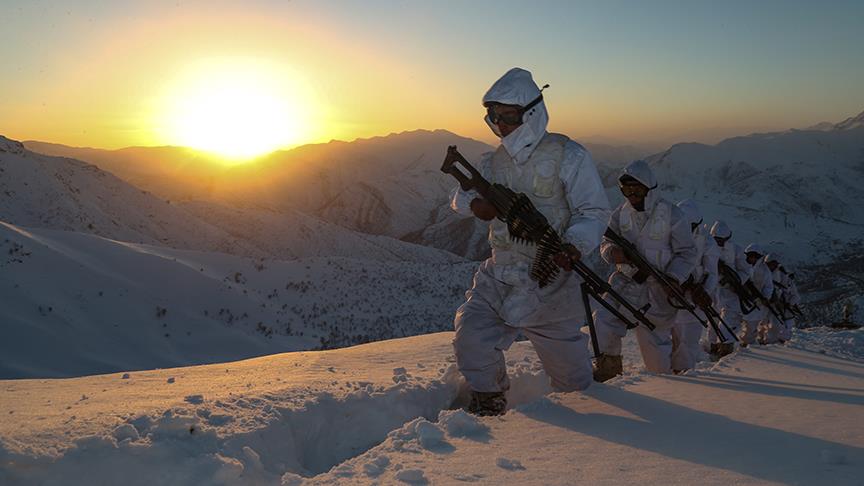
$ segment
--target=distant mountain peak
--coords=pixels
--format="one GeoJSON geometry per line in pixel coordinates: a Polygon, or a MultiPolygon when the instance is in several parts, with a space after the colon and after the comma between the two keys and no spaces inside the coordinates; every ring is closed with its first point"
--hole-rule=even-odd
{"type": "Polygon", "coordinates": [[[864,127],[864,110],[856,116],[848,118],[842,122],[835,125],[835,129],[840,130],[847,130],[864,127]]]}
{"type": "Polygon", "coordinates": [[[808,127],[803,130],[810,131],[829,131],[835,129],[835,124],[830,122],[821,122],[814,125],[808,127]]]}

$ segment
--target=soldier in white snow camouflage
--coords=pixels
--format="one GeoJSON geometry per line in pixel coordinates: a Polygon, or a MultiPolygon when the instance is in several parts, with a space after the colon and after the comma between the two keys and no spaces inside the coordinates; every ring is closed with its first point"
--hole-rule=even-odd
{"type": "MultiPolygon", "coordinates": [[[[703,223],[703,218],[696,202],[691,199],[686,199],[677,204],[690,224],[697,253],[696,262],[688,279],[692,284],[686,294],[697,307],[701,304],[712,305],[717,290],[718,278],[718,260],[720,251],[715,241],[710,235],[708,226],[703,223]]],[[[690,311],[679,310],[672,334],[672,347],[671,366],[675,373],[694,368],[700,354],[700,341],[704,327],[690,311]]],[[[703,320],[708,319],[702,310],[696,310],[703,320]]]]}
{"type": "MultiPolygon", "coordinates": [[[[628,165],[619,178],[619,185],[626,199],[612,214],[609,220],[608,228],[635,245],[641,256],[658,270],[665,273],[679,285],[685,281],[695,266],[698,255],[694,242],[690,222],[678,207],[661,197],[656,188],[657,182],[652,170],[645,161],[637,160],[628,165]]],[[[608,263],[616,264],[616,270],[610,277],[609,283],[630,303],[639,308],[651,304],[646,314],[657,328],[652,331],[641,324],[635,330],[645,366],[649,372],[671,373],[672,331],[678,310],[670,304],[667,290],[652,276],[647,276],[629,261],[622,249],[604,236],[600,249],[601,255],[608,263]]],[[[622,372],[622,339],[627,333],[627,325],[603,307],[596,309],[594,316],[601,354],[598,358],[594,378],[598,381],[605,381],[622,372]]]]}
{"type": "MultiPolygon", "coordinates": [[[[748,284],[752,284],[752,288],[760,300],[771,301],[774,291],[774,285],[771,271],[764,261],[765,252],[759,244],[749,244],[745,251],[746,259],[753,269],[748,284]]],[[[759,307],[743,317],[743,328],[740,334],[742,345],[749,345],[755,343],[757,339],[759,326],[765,321],[772,318],[767,307],[764,302],[760,302],[759,307]]]]}
{"type": "MultiPolygon", "coordinates": [[[[459,368],[473,391],[470,410],[479,414],[499,414],[504,412],[509,384],[503,353],[521,333],[532,342],[556,391],[570,391],[586,388],[592,382],[586,335],[579,330],[584,321],[578,277],[571,272],[563,273],[548,286],[541,288],[530,277],[530,268],[537,248],[511,240],[505,224],[497,219],[494,207],[473,191],[464,192],[458,185],[452,196],[451,206],[458,213],[490,221],[489,236],[493,256],[482,263],[475,274],[472,288],[466,292],[466,301],[456,312],[454,346],[459,368]]],[[[594,163],[586,149],[563,135],[546,132],[548,115],[541,92],[528,71],[514,67],[493,84],[482,100],[487,110],[486,122],[502,143],[495,152],[485,154],[477,168],[486,179],[526,194],[537,208],[571,246],[568,254],[559,259],[559,264],[566,269],[568,260],[588,254],[598,246],[609,214],[608,202],[594,163]]]]}
{"type": "MultiPolygon", "coordinates": [[[[743,248],[732,240],[732,232],[728,225],[723,221],[718,220],[712,225],[710,233],[719,249],[719,257],[718,266],[721,262],[733,271],[738,280],[742,284],[748,281],[752,272],[752,266],[748,264],[743,248]]],[[[716,301],[719,307],[721,316],[728,326],[737,334],[741,326],[744,312],[739,295],[735,293],[733,285],[725,277],[721,277],[716,292],[716,301]]],[[[713,329],[709,329],[710,353],[715,360],[734,351],[735,340],[731,335],[717,336],[713,329]]]]}

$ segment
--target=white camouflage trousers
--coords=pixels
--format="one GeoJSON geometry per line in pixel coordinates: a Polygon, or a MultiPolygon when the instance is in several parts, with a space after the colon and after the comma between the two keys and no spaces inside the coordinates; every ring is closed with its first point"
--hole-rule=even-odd
{"type": "Polygon", "coordinates": [[[794,324],[794,320],[790,319],[786,319],[781,323],[771,315],[769,320],[763,323],[763,333],[762,338],[765,344],[772,344],[791,339],[791,330],[794,324]]]}
{"type": "MultiPolygon", "coordinates": [[[[736,294],[725,287],[721,287],[718,292],[718,301],[715,307],[719,307],[719,311],[722,319],[737,335],[741,327],[742,321],[742,314],[740,306],[740,302],[736,294]]],[[[724,339],[719,338],[711,327],[709,327],[708,334],[709,343],[734,343],[735,339],[733,338],[722,324],[718,322],[724,339]]]]}
{"type": "MultiPolygon", "coordinates": [[[[668,303],[666,293],[662,286],[651,277],[643,284],[638,284],[620,272],[613,272],[609,281],[611,286],[634,307],[641,308],[650,302],[646,316],[657,328],[652,331],[640,323],[634,330],[646,370],[658,373],[671,373],[672,333],[678,311],[668,303]]],[[[594,317],[600,351],[604,354],[618,356],[622,355],[622,340],[627,331],[626,324],[603,307],[599,306],[594,312],[594,317]]],[[[621,313],[628,316],[626,310],[621,313]]],[[[615,302],[607,298],[611,304],[615,302]]]]}
{"type": "Polygon", "coordinates": [[[742,344],[749,345],[755,343],[759,333],[759,328],[765,320],[766,321],[768,312],[764,305],[760,305],[760,307],[743,316],[742,321],[743,327],[739,336],[741,339],[742,344]]]}
{"type": "Polygon", "coordinates": [[[568,392],[587,388],[593,381],[588,345],[588,336],[580,330],[584,321],[584,310],[580,300],[574,298],[565,315],[547,322],[532,323],[532,325],[515,327],[507,324],[500,315],[501,306],[508,292],[507,285],[493,278],[481,269],[477,271],[471,291],[466,292],[467,301],[457,310],[454,322],[455,336],[453,343],[458,366],[472,390],[482,392],[497,392],[509,390],[509,383],[503,351],[509,348],[520,333],[531,341],[555,391],[568,392]]]}
{"type": "MultiPolygon", "coordinates": [[[[685,310],[678,312],[672,331],[672,339],[671,368],[678,371],[683,370],[693,369],[702,354],[700,343],[704,328],[700,322],[689,312],[685,310]]],[[[705,314],[699,309],[695,311],[702,319],[706,319],[705,314]]]]}

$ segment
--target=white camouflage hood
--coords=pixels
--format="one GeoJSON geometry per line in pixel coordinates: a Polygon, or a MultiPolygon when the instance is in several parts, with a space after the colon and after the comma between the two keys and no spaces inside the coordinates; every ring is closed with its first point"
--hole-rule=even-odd
{"type": "Polygon", "coordinates": [[[731,237],[731,230],[727,224],[723,221],[717,220],[712,226],[710,230],[711,236],[716,237],[723,238],[727,238],[731,237]]]}
{"type": "MultiPolygon", "coordinates": [[[[520,162],[526,161],[545,134],[549,119],[544,100],[542,100],[522,115],[523,124],[507,136],[501,139],[502,144],[510,155],[520,162]]],[[[483,104],[492,102],[511,105],[526,106],[541,95],[541,91],[534,81],[530,72],[520,68],[512,68],[493,84],[483,97],[483,104]]],[[[495,134],[501,136],[500,132],[495,124],[491,123],[487,116],[485,120],[495,134]]]]}
{"type": "MultiPolygon", "coordinates": [[[[652,169],[645,160],[635,160],[625,167],[619,179],[625,175],[632,177],[650,189],[646,197],[644,205],[644,211],[652,212],[660,198],[657,189],[657,181],[652,169]]],[[[627,206],[632,207],[629,201],[625,201],[627,206]]]]}
{"type": "Polygon", "coordinates": [[[621,177],[625,175],[632,177],[650,189],[655,189],[657,186],[657,181],[652,169],[650,167],[646,161],[642,160],[635,160],[626,166],[623,171],[621,177]]]}
{"type": "Polygon", "coordinates": [[[745,249],[745,253],[756,253],[760,255],[765,255],[765,251],[762,249],[761,245],[754,243],[749,244],[745,249]]]}

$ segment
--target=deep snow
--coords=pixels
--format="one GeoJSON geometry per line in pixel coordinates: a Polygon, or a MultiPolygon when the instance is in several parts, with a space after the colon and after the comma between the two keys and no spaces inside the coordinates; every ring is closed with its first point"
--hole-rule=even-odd
{"type": "MultiPolygon", "coordinates": [[[[754,347],[680,376],[658,376],[632,369],[625,376],[580,393],[550,394],[543,371],[528,343],[518,343],[506,354],[513,382],[510,413],[502,417],[477,418],[455,409],[465,401],[464,383],[454,369],[450,333],[439,333],[328,351],[288,353],[232,363],[66,379],[3,381],[0,399],[0,483],[15,484],[460,484],[464,482],[522,484],[861,484],[864,479],[864,423],[858,420],[864,403],[864,350],[849,344],[839,353],[857,357],[855,361],[801,349],[779,346],[754,347]]],[[[798,347],[825,346],[834,338],[829,330],[809,331],[794,336],[798,347]]]]}

